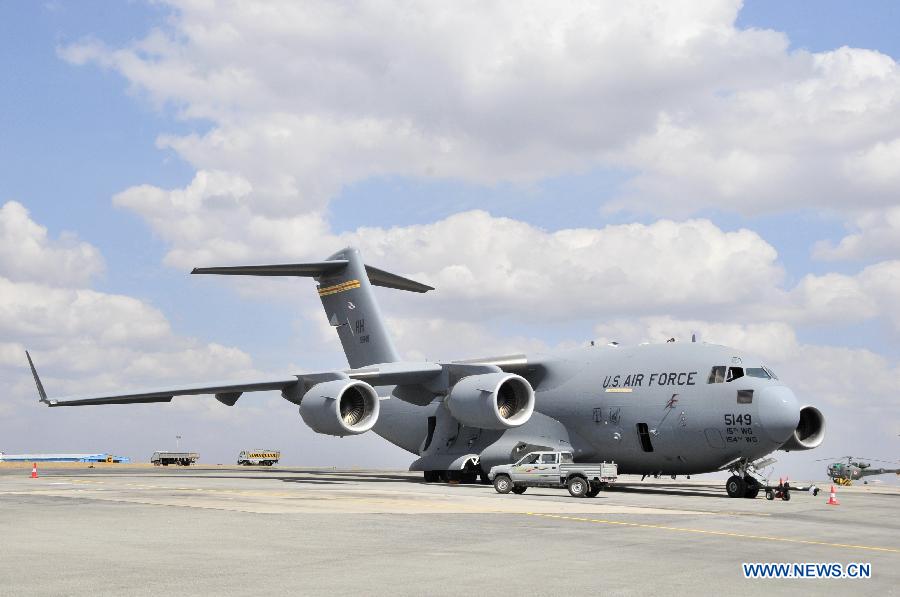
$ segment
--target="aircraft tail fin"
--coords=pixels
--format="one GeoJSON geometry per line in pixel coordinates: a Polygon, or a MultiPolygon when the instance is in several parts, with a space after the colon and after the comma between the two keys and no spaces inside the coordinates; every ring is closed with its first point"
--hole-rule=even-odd
{"type": "Polygon", "coordinates": [[[399,356],[387,331],[372,289],[372,285],[423,293],[434,288],[389,272],[364,264],[358,250],[349,246],[321,262],[297,264],[195,268],[191,274],[200,274],[314,277],[318,283],[318,292],[329,322],[337,331],[349,364],[353,369],[373,364],[400,361],[399,356]]]}

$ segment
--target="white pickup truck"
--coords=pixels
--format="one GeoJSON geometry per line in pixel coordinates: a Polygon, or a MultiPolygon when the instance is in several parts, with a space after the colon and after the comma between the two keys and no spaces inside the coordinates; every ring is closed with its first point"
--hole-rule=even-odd
{"type": "Polygon", "coordinates": [[[604,486],[615,481],[617,477],[617,465],[613,463],[575,463],[570,452],[531,452],[515,463],[492,467],[488,475],[498,493],[505,494],[511,492],[522,495],[528,487],[536,486],[566,488],[573,497],[595,497],[604,486]]]}

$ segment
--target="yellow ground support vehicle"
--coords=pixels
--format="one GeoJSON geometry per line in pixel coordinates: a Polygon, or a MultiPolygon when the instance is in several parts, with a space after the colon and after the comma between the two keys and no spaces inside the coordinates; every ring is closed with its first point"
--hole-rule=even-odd
{"type": "Polygon", "coordinates": [[[247,450],[240,452],[237,462],[238,465],[252,466],[254,465],[267,466],[271,466],[277,463],[280,458],[280,451],[276,450],[247,450]]]}

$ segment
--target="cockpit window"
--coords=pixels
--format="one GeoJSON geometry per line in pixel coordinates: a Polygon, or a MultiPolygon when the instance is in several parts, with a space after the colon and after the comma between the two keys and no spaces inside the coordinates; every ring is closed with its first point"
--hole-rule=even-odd
{"type": "Polygon", "coordinates": [[[742,367],[729,367],[728,372],[726,376],[726,382],[730,382],[735,380],[744,376],[744,371],[742,367]]]}
{"type": "Polygon", "coordinates": [[[717,383],[721,383],[725,381],[725,372],[726,368],[723,366],[714,366],[711,370],[708,379],[708,384],[717,383]]]}
{"type": "Polygon", "coordinates": [[[771,379],[771,375],[769,373],[764,367],[754,368],[748,367],[746,370],[746,375],[750,377],[760,378],[765,379],[771,379]]]}
{"type": "Polygon", "coordinates": [[[778,378],[776,374],[769,368],[765,366],[761,366],[769,375],[772,379],[777,380],[778,378]]]}

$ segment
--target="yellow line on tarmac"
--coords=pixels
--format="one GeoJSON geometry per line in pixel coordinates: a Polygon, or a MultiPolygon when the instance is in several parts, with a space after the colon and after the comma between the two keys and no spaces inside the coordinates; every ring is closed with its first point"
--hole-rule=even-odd
{"type": "Polygon", "coordinates": [[[900,549],[884,547],[846,544],[818,541],[737,533],[732,532],[676,527],[661,525],[600,519],[595,519],[560,515],[526,512],[527,515],[541,517],[611,525],[653,529],[731,537],[739,538],[824,546],[894,553],[900,553],[900,549]]]}

